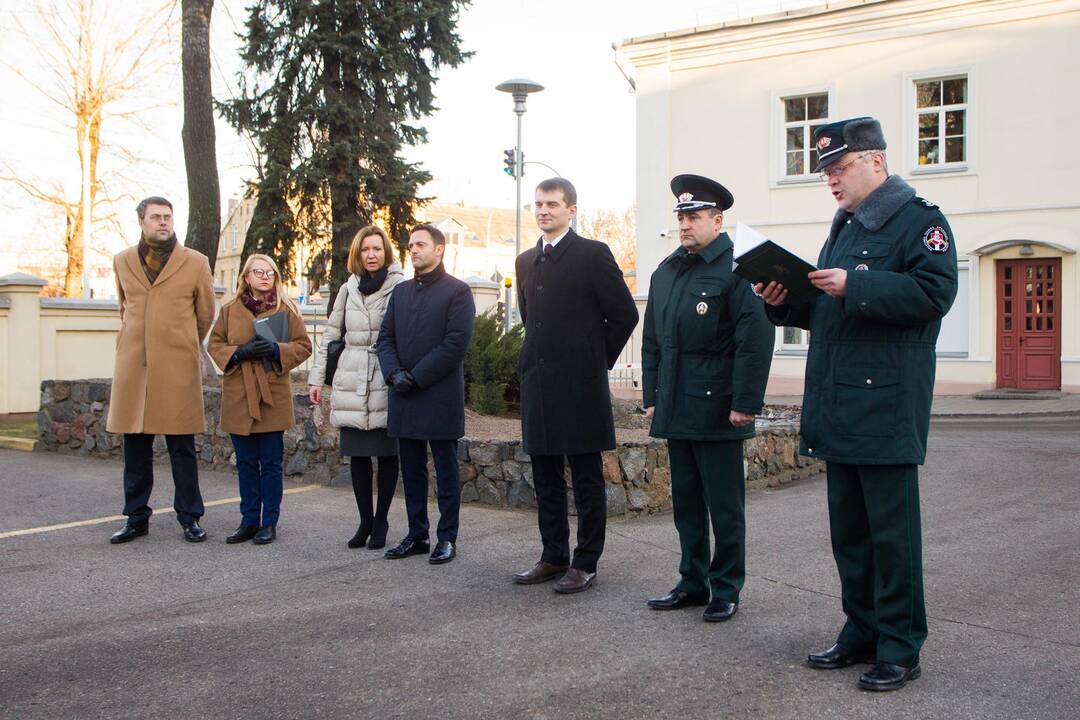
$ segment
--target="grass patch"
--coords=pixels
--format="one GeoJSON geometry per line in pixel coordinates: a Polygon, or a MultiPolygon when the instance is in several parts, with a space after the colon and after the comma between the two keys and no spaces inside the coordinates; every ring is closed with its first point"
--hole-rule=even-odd
{"type": "Polygon", "coordinates": [[[34,440],[38,439],[38,428],[36,420],[26,420],[24,421],[0,421],[0,436],[4,436],[25,439],[34,440]]]}

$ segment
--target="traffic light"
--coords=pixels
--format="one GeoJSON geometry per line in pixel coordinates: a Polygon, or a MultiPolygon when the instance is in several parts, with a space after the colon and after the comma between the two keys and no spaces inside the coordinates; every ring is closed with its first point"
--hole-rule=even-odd
{"type": "Polygon", "coordinates": [[[511,177],[516,177],[516,156],[515,149],[504,150],[504,172],[511,177]]]}

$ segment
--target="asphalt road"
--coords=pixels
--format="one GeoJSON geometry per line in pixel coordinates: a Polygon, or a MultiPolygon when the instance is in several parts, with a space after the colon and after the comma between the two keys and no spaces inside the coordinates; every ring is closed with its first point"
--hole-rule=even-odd
{"type": "MultiPolygon", "coordinates": [[[[150,536],[120,547],[107,544],[117,521],[12,535],[16,531],[116,515],[120,504],[120,467],[110,462],[0,450],[0,713],[1,718],[620,718],[1079,718],[1080,706],[1080,418],[937,420],[921,482],[930,637],[922,653],[923,676],[898,693],[870,694],[855,689],[859,667],[827,672],[805,668],[805,654],[829,646],[842,621],[837,578],[829,549],[823,477],[778,490],[748,493],[748,577],[738,615],[729,623],[705,625],[696,610],[663,613],[647,610],[644,600],[673,586],[678,561],[676,536],[669,514],[611,523],[597,588],[579,596],[557,597],[548,586],[518,587],[510,583],[511,572],[531,565],[539,552],[534,515],[465,506],[457,561],[432,567],[421,558],[387,562],[379,552],[344,547],[356,524],[352,495],[343,488],[301,488],[285,497],[278,541],[270,546],[225,546],[223,538],[238,522],[235,481],[229,474],[204,473],[204,497],[227,502],[207,508],[208,543],[184,544],[173,515],[155,515],[150,536]]],[[[172,501],[168,470],[160,468],[156,508],[172,501]]],[[[391,541],[404,534],[403,504],[398,499],[392,511],[391,541]]]]}

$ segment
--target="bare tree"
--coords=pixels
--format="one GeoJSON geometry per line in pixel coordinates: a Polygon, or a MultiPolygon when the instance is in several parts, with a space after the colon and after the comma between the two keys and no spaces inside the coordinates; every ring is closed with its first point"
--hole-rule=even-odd
{"type": "Polygon", "coordinates": [[[184,121],[182,133],[189,200],[186,246],[200,251],[208,257],[212,272],[215,266],[220,229],[220,195],[215,142],[215,133],[212,98],[209,32],[214,0],[182,0],[182,65],[184,108],[184,121]]]}
{"type": "Polygon", "coordinates": [[[636,206],[633,205],[622,210],[601,209],[591,212],[583,212],[579,220],[580,231],[583,236],[598,240],[608,244],[619,266],[624,272],[634,269],[636,264],[636,206]]]}
{"type": "Polygon", "coordinates": [[[137,89],[140,83],[165,65],[158,62],[154,51],[164,46],[161,34],[171,2],[138,19],[124,18],[121,32],[103,12],[97,12],[95,0],[36,0],[32,26],[15,17],[15,25],[32,44],[35,52],[48,68],[52,82],[33,78],[7,61],[6,65],[48,100],[63,109],[74,132],[79,171],[78,192],[74,193],[59,180],[41,181],[6,165],[0,179],[12,182],[35,199],[58,207],[66,217],[64,245],[67,256],[64,293],[69,297],[82,296],[85,253],[94,224],[102,220],[97,208],[117,201],[98,169],[103,146],[102,129],[106,117],[137,121],[136,109],[120,103],[137,89]]]}

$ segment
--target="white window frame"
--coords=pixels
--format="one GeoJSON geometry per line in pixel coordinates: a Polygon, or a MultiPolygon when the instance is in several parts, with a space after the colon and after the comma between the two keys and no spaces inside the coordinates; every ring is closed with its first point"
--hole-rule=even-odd
{"type": "Polygon", "coordinates": [[[903,126],[903,160],[905,173],[910,176],[920,176],[942,174],[975,174],[975,161],[977,146],[977,77],[973,65],[932,68],[917,72],[906,72],[903,76],[904,119],[903,126]],[[918,165],[918,107],[915,87],[917,82],[955,78],[962,76],[967,78],[967,99],[965,105],[965,161],[925,165],[918,165]]]}
{"type": "Polygon", "coordinates": [[[809,345],[809,331],[801,328],[791,328],[798,330],[802,335],[803,340],[799,343],[784,343],[784,331],[789,328],[778,326],[776,330],[774,349],[774,354],[778,356],[807,356],[809,345]]]}
{"type": "MultiPolygon", "coordinates": [[[[972,357],[972,348],[975,347],[977,330],[975,326],[978,316],[977,283],[974,279],[978,277],[978,265],[975,258],[962,258],[958,258],[958,290],[957,297],[965,299],[966,307],[954,304],[946,316],[949,317],[954,311],[959,313],[959,321],[964,323],[963,332],[965,346],[963,350],[949,350],[936,348],[936,354],[939,359],[968,359],[972,357]]],[[[941,335],[939,335],[938,346],[941,341],[941,335]]]]}
{"type": "Polygon", "coordinates": [[[811,172],[802,175],[792,176],[786,175],[786,126],[783,99],[818,94],[828,94],[828,113],[824,121],[833,122],[840,117],[837,104],[837,86],[835,82],[775,90],[771,91],[770,132],[769,154],[771,187],[797,186],[820,182],[819,174],[811,172]]]}

